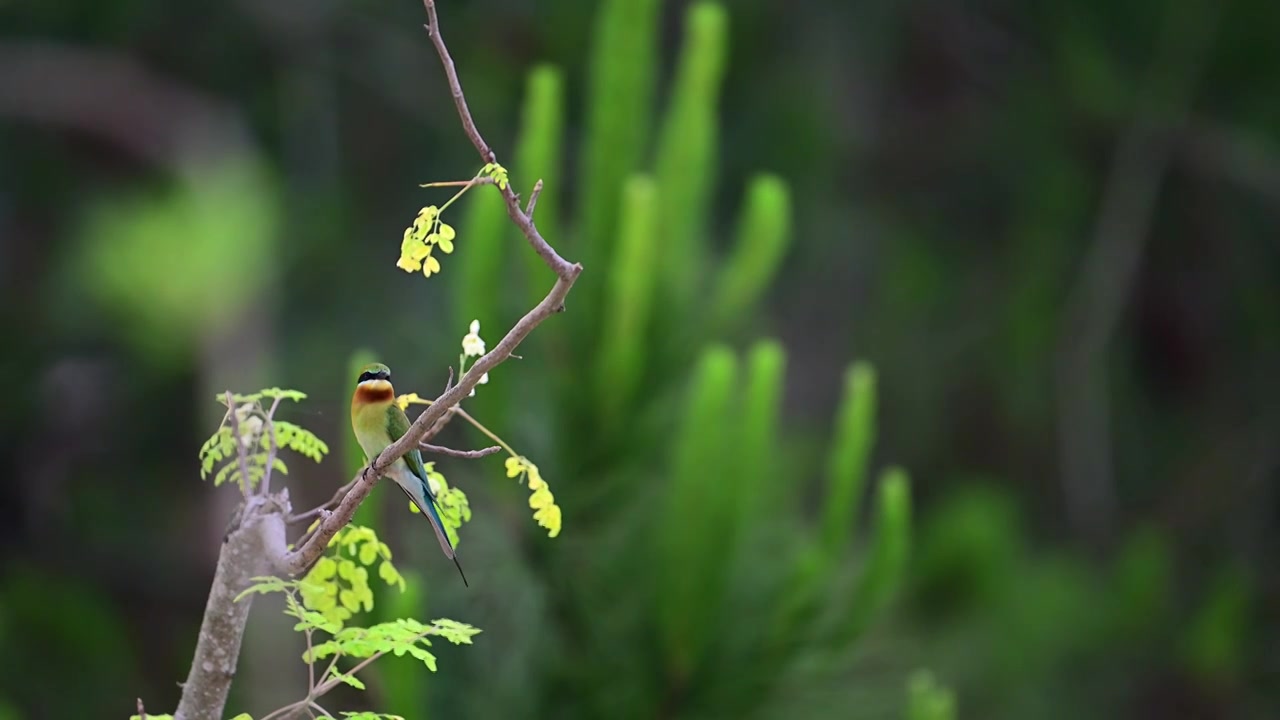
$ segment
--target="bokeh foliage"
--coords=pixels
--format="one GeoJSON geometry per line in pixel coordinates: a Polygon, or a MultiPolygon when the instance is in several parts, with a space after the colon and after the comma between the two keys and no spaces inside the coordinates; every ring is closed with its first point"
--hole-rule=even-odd
{"type": "MultiPolygon", "coordinates": [[[[854,706],[862,717],[1274,716],[1277,698],[1275,438],[1280,436],[1280,261],[1274,241],[1280,97],[1274,2],[980,3],[540,2],[528,7],[462,0],[441,7],[471,107],[523,198],[543,178],[537,221],[553,244],[588,268],[568,304],[466,406],[540,464],[565,512],[560,538],[528,526],[525,492],[502,479],[500,461],[444,468],[474,504],[461,547],[480,588],[464,594],[401,503],[376,492],[359,522],[377,527],[403,565],[408,591],[378,598],[375,615],[472,618],[486,633],[424,683],[410,661],[378,669],[379,707],[439,715],[833,715],[854,706]],[[1154,118],[1164,159],[1139,258],[1103,351],[1116,513],[1097,535],[1082,535],[1065,516],[1058,427],[1063,389],[1058,359],[1071,342],[1063,312],[1090,251],[1118,148],[1138,117],[1154,118]],[[911,519],[912,536],[888,531],[911,519]]],[[[45,96],[18,85],[0,107],[0,278],[6,294],[5,406],[4,562],[0,567],[0,639],[7,648],[0,718],[29,717],[56,696],[70,717],[129,712],[138,693],[163,705],[188,662],[215,548],[231,509],[211,501],[189,460],[214,421],[206,398],[226,388],[287,384],[332,402],[297,420],[347,456],[348,357],[359,347],[396,368],[398,391],[434,395],[472,318],[495,338],[553,279],[521,245],[493,193],[470,192],[450,218],[462,239],[440,278],[408,277],[392,267],[405,218],[442,198],[416,185],[475,173],[414,3],[198,6],[137,0],[124,3],[9,3],[0,51],[31,44],[92,52],[94,72],[48,76],[47,88],[112,90],[73,123],[25,112],[45,96]],[[244,122],[249,142],[173,168],[139,158],[94,127],[137,127],[158,144],[200,104],[153,102],[145,84],[104,83],[119,58],[244,122]]],[[[264,621],[233,705],[275,707],[272,644],[292,650],[264,621]]],[[[291,467],[295,503],[321,502],[349,474],[291,467]]],[[[460,446],[486,442],[453,426],[444,440],[460,446]]]]}

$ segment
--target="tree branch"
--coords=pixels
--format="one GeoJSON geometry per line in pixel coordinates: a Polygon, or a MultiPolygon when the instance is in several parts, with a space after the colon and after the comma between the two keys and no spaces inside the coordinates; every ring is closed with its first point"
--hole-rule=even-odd
{"type": "MultiPolygon", "coordinates": [[[[350,522],[356,510],[378,480],[394,462],[420,443],[479,383],[481,377],[509,358],[522,341],[545,319],[564,310],[565,299],[583,268],[580,264],[567,262],[542,238],[529,214],[520,209],[518,199],[509,186],[499,189],[511,219],[534,250],[558,277],[544,299],[525,314],[488,353],[480,357],[455,385],[451,385],[419,415],[408,431],[355,476],[331,513],[322,507],[291,518],[286,494],[247,498],[241,524],[228,536],[219,559],[193,663],[176,716],[178,720],[214,720],[221,716],[234,672],[251,602],[251,596],[237,603],[234,598],[249,586],[250,578],[272,571],[295,575],[308,569],[324,552],[333,536],[350,522]],[[318,527],[291,552],[286,545],[285,523],[320,516],[318,527]]],[[[442,61],[462,127],[485,163],[497,162],[494,153],[482,139],[469,112],[454,66],[441,35],[433,0],[424,0],[429,22],[429,35],[442,61]]]]}
{"type": "Polygon", "coordinates": [[[1137,277],[1163,181],[1174,150],[1174,141],[1185,125],[1214,31],[1218,11],[1189,4],[1170,6],[1160,44],[1137,99],[1135,115],[1119,140],[1105,181],[1092,240],[1064,307],[1055,368],[1058,444],[1067,517],[1077,534],[1098,544],[1109,532],[1117,501],[1112,475],[1113,468],[1110,401],[1107,377],[1107,352],[1137,277]]]}
{"type": "MultiPolygon", "coordinates": [[[[557,276],[556,282],[543,300],[521,318],[492,350],[478,359],[466,373],[422,412],[404,435],[380,454],[371,465],[363,469],[334,512],[323,520],[315,533],[299,549],[276,555],[276,568],[293,575],[309,566],[321,555],[334,535],[350,521],[360,503],[367,497],[373,486],[392,464],[420,442],[430,428],[474,389],[482,376],[506,360],[531,331],[551,315],[563,311],[565,298],[582,270],[582,265],[564,260],[542,237],[531,219],[519,206],[518,199],[509,186],[500,189],[509,216],[532,247],[557,276]]],[[[444,67],[455,106],[466,134],[485,163],[496,162],[496,156],[482,138],[468,109],[453,61],[444,42],[433,0],[423,0],[429,20],[428,32],[444,67]]]]}
{"type": "Polygon", "coordinates": [[[259,498],[250,498],[245,509],[243,523],[229,534],[221,549],[206,607],[191,668],[175,716],[179,720],[218,720],[235,674],[244,629],[252,603],[252,595],[236,603],[236,597],[250,586],[253,577],[264,573],[267,568],[265,547],[272,518],[280,526],[279,541],[283,543],[283,525],[278,507],[265,508],[259,498]]]}
{"type": "Polygon", "coordinates": [[[422,451],[446,456],[464,459],[479,459],[502,451],[501,447],[496,445],[477,450],[459,450],[442,446],[435,445],[424,442],[419,445],[422,451]]]}
{"type": "Polygon", "coordinates": [[[543,188],[543,182],[540,178],[536,182],[531,192],[529,200],[525,210],[525,215],[532,219],[536,206],[537,201],[543,188]]]}
{"type": "MultiPolygon", "coordinates": [[[[467,136],[485,163],[496,163],[496,156],[481,136],[470,114],[453,61],[443,40],[436,12],[434,0],[423,0],[428,17],[427,31],[442,62],[456,108],[467,136]]],[[[500,188],[509,216],[542,259],[563,280],[567,279],[570,285],[581,271],[581,265],[567,262],[544,240],[534,225],[531,217],[520,209],[518,200],[509,184],[504,188],[500,188]]]]}
{"type": "Polygon", "coordinates": [[[518,322],[491,351],[479,358],[454,386],[440,396],[422,412],[403,436],[381,452],[374,462],[359,473],[354,484],[331,515],[324,518],[317,530],[303,545],[291,552],[285,552],[282,538],[279,547],[271,548],[277,570],[294,575],[308,567],[323,554],[333,536],[349,523],[359,505],[368,495],[377,481],[393,463],[418,444],[428,429],[450,409],[466,398],[479,382],[480,377],[507,359],[518,345],[544,320],[563,309],[563,302],[581,268],[574,264],[575,271],[567,278],[559,277],[547,296],[518,322]]]}

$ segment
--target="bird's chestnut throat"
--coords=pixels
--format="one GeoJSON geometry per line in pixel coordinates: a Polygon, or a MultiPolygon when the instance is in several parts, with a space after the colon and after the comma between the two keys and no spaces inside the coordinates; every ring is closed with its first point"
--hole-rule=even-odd
{"type": "Polygon", "coordinates": [[[390,382],[383,380],[373,380],[360,383],[356,388],[354,401],[358,404],[370,403],[375,404],[388,403],[394,400],[395,395],[393,387],[390,382]]]}

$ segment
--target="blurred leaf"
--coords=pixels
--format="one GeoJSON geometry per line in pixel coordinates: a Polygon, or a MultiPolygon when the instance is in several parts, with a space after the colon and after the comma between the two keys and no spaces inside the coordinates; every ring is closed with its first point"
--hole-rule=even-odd
{"type": "MultiPolygon", "coordinates": [[[[618,204],[625,178],[638,169],[648,145],[652,118],[656,70],[659,66],[657,29],[660,4],[657,0],[603,0],[597,10],[591,39],[583,148],[578,182],[582,189],[577,207],[580,262],[586,267],[606,267],[611,256],[618,215],[618,204]]],[[[595,302],[604,279],[593,273],[584,273],[575,292],[588,298],[578,305],[585,317],[577,323],[593,330],[597,316],[588,304],[595,302]]]]}
{"type": "Polygon", "coordinates": [[[845,642],[858,638],[870,625],[875,616],[882,611],[897,592],[902,582],[909,556],[911,525],[911,500],[909,482],[906,472],[900,468],[888,468],[880,478],[876,525],[870,549],[870,557],[856,588],[846,619],[846,624],[842,634],[845,642]]]}
{"type": "Polygon", "coordinates": [[[1241,566],[1227,566],[1219,572],[1207,592],[1207,597],[1186,630],[1183,639],[1183,657],[1190,670],[1203,679],[1214,681],[1236,677],[1245,669],[1253,598],[1253,591],[1248,575],[1241,566]]]}
{"type": "Polygon", "coordinates": [[[656,277],[658,273],[657,260],[662,248],[655,240],[660,214],[657,190],[651,177],[639,174],[629,179],[624,191],[619,241],[606,289],[601,345],[596,364],[599,371],[596,385],[601,418],[611,426],[616,425],[631,408],[645,368],[647,338],[656,277]]]}
{"type": "Polygon", "coordinates": [[[1160,532],[1149,527],[1132,532],[1120,549],[1114,564],[1110,585],[1112,589],[1108,594],[1113,604],[1117,634],[1130,638],[1130,642],[1142,638],[1164,626],[1169,620],[1171,607],[1170,598],[1173,591],[1173,571],[1168,542],[1160,532]]]}
{"type": "Polygon", "coordinates": [[[744,324],[753,317],[751,310],[775,276],[790,239],[791,210],[788,186],[779,178],[771,175],[760,175],[753,178],[748,187],[733,249],[719,273],[712,303],[712,315],[715,326],[725,329],[744,324]]]}
{"type": "Polygon", "coordinates": [[[922,523],[913,565],[919,597],[930,609],[940,611],[945,615],[963,614],[992,603],[1002,594],[1015,592],[1026,542],[1013,498],[1000,490],[980,485],[969,485],[942,499],[922,523]]]}
{"type": "Polygon", "coordinates": [[[690,5],[686,14],[684,39],[656,148],[655,175],[663,194],[662,228],[664,264],[660,277],[665,295],[671,297],[677,308],[685,307],[692,298],[706,268],[708,248],[707,229],[716,177],[719,130],[717,112],[727,53],[727,13],[719,4],[702,1],[690,5]]]}
{"type": "Polygon", "coordinates": [[[827,493],[823,503],[822,546],[827,556],[828,564],[833,564],[847,549],[852,542],[854,525],[864,486],[868,461],[875,441],[876,391],[876,378],[874,369],[868,363],[856,363],[846,371],[844,389],[827,465],[827,493]]]}
{"type": "Polygon", "coordinates": [[[279,210],[273,179],[251,159],[241,158],[193,169],[189,179],[175,183],[161,192],[100,200],[85,219],[75,263],[85,289],[116,319],[115,324],[140,353],[155,362],[173,362],[205,337],[217,334],[242,314],[274,276],[276,264],[276,238],[279,210]]]}
{"type": "Polygon", "coordinates": [[[724,479],[725,469],[733,467],[728,431],[733,425],[733,401],[737,379],[737,361],[731,350],[715,345],[702,353],[690,385],[688,400],[675,445],[667,503],[660,520],[658,543],[663,579],[659,602],[660,628],[670,670],[680,679],[694,670],[714,633],[715,615],[720,606],[732,532],[730,525],[736,488],[724,479]]]}
{"type": "MultiPolygon", "coordinates": [[[[515,172],[521,197],[527,201],[536,182],[542,180],[543,186],[535,211],[534,219],[541,234],[566,258],[572,254],[572,244],[562,231],[560,220],[560,202],[563,191],[562,162],[564,127],[564,79],[560,68],[550,65],[540,65],[529,73],[524,105],[521,117],[521,133],[516,145],[515,172]]],[[[517,246],[526,261],[528,284],[528,302],[535,304],[543,298],[555,278],[542,259],[527,246],[527,242],[520,235],[517,246]]]]}
{"type": "Polygon", "coordinates": [[[907,720],[952,720],[956,716],[954,694],[937,682],[932,673],[926,670],[920,670],[911,675],[908,684],[907,720]]]}
{"type": "Polygon", "coordinates": [[[482,185],[471,189],[458,202],[463,205],[462,219],[458,224],[458,240],[454,260],[457,266],[457,277],[453,279],[453,329],[461,335],[472,321],[478,319],[482,327],[495,328],[504,326],[500,301],[503,295],[500,289],[505,287],[504,258],[519,247],[507,243],[507,226],[509,222],[504,202],[496,187],[482,185]]]}
{"type": "Polygon", "coordinates": [[[781,344],[771,340],[756,342],[748,352],[746,374],[743,391],[743,404],[739,425],[740,436],[735,444],[739,465],[736,474],[739,497],[739,527],[767,515],[769,509],[764,503],[771,496],[772,482],[782,467],[778,460],[780,439],[779,431],[781,404],[784,388],[786,354],[781,344]]]}

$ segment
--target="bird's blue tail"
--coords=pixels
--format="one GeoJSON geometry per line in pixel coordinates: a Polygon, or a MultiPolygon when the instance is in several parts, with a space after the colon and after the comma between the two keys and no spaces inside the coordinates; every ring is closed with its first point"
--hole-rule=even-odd
{"type": "Polygon", "coordinates": [[[444,554],[454,562],[464,582],[464,586],[470,587],[468,581],[457,557],[457,553],[449,539],[435,501],[428,487],[423,487],[422,498],[416,497],[401,485],[397,484],[430,522],[444,554]]]}

